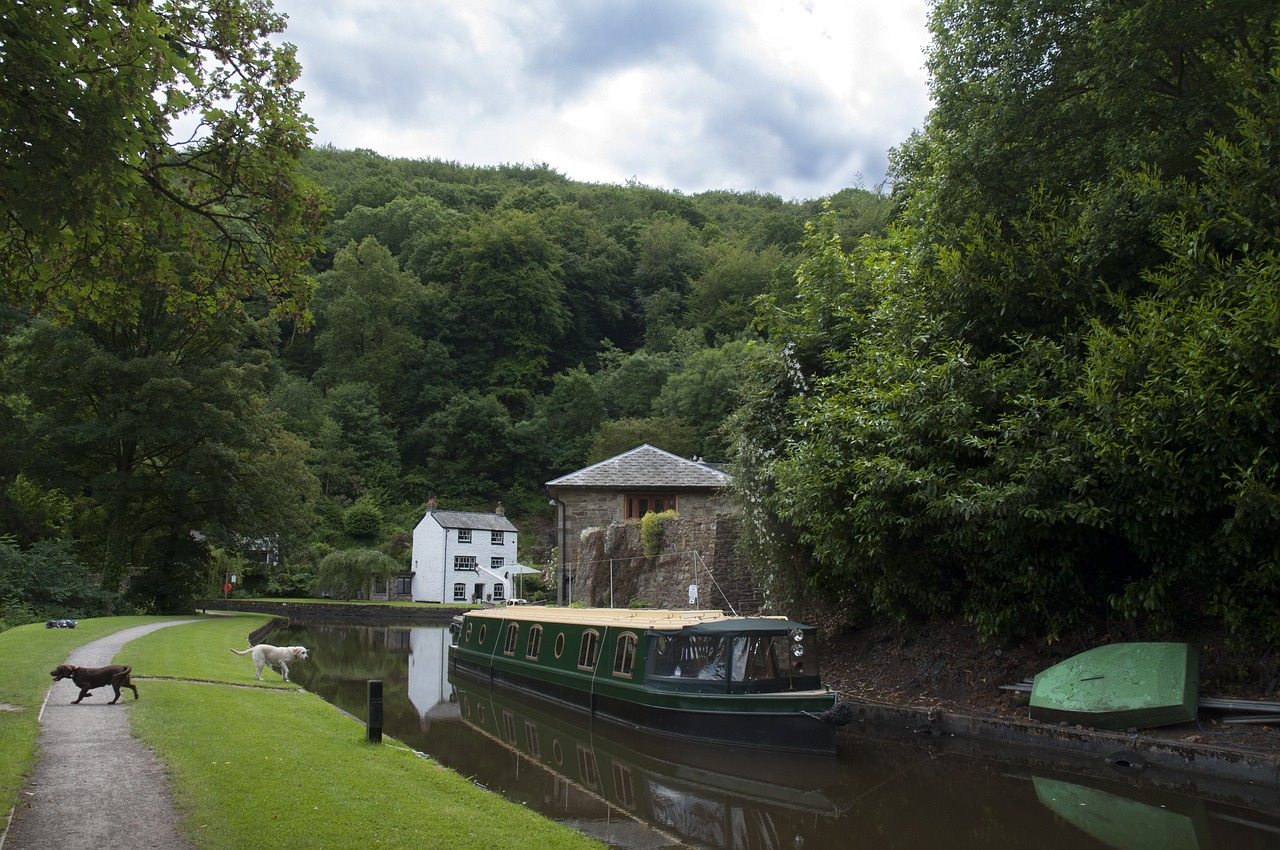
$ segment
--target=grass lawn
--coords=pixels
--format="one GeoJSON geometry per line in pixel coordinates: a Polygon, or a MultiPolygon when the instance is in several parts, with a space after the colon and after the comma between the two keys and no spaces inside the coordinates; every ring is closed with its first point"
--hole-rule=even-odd
{"type": "Polygon", "coordinates": [[[269,618],[257,615],[212,618],[155,632],[126,645],[117,660],[133,666],[144,697],[128,704],[134,733],[157,751],[173,776],[176,802],[192,840],[199,848],[307,848],[311,850],[348,850],[355,847],[517,849],[601,848],[603,844],[477,787],[455,773],[387,738],[381,746],[368,744],[364,725],[268,671],[258,683],[251,658],[232,655],[227,648],[244,649],[247,634],[269,618]]]}
{"type": "Polygon", "coordinates": [[[76,629],[47,629],[43,623],[31,624],[0,632],[0,705],[6,706],[0,712],[0,809],[6,814],[12,806],[21,787],[22,779],[33,768],[38,734],[38,713],[51,683],[50,670],[65,661],[72,650],[99,637],[134,626],[178,618],[162,617],[115,617],[80,620],[76,629]]]}

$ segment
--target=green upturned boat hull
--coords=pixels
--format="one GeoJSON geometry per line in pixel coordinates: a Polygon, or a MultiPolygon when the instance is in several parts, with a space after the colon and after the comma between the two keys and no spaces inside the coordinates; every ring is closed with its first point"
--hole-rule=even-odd
{"type": "Polygon", "coordinates": [[[1030,700],[1030,716],[1034,719],[1052,722],[1062,722],[1112,730],[1155,727],[1188,722],[1196,718],[1199,679],[1197,650],[1184,643],[1144,642],[1111,644],[1088,650],[1043,671],[1035,677],[1030,700]]]}

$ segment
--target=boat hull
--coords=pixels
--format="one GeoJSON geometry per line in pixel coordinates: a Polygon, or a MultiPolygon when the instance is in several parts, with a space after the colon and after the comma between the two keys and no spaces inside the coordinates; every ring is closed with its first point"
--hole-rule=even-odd
{"type": "Polygon", "coordinates": [[[1030,716],[1034,719],[1052,722],[1063,722],[1112,730],[1155,727],[1188,722],[1196,718],[1198,695],[1198,652],[1185,643],[1119,643],[1098,647],[1067,659],[1035,676],[1030,702],[1030,716]]]}
{"type": "Polygon", "coordinates": [[[816,695],[809,709],[788,706],[778,711],[760,710],[758,699],[748,708],[735,708],[729,700],[691,699],[685,696],[674,699],[665,694],[650,694],[650,699],[642,699],[636,693],[624,698],[592,693],[513,672],[503,672],[454,658],[451,662],[451,674],[492,688],[529,693],[592,717],[624,727],[672,738],[789,753],[812,754],[835,754],[837,741],[837,726],[821,718],[835,703],[835,694],[816,695]]]}

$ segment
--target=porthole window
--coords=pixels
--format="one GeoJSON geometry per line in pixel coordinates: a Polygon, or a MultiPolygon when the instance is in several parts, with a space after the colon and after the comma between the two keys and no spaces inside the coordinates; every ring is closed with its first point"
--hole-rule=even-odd
{"type": "Polygon", "coordinates": [[[562,656],[565,645],[565,636],[563,632],[557,633],[554,649],[555,658],[559,659],[562,656]]]}
{"type": "Polygon", "coordinates": [[[487,625],[481,625],[478,638],[479,644],[483,645],[485,643],[487,630],[487,625]]]}

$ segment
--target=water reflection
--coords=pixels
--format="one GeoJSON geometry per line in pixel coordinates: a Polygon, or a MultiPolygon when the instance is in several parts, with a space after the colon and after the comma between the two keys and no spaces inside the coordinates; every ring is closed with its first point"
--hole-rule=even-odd
{"type": "Polygon", "coordinates": [[[1066,821],[1105,844],[1118,850],[1201,850],[1210,845],[1210,830],[1207,812],[1202,801],[1189,798],[1179,810],[1169,808],[1170,795],[1160,795],[1149,802],[1139,799],[1142,795],[1135,789],[1127,789],[1129,794],[1123,795],[1081,783],[1034,775],[1033,781],[1039,801],[1066,821]]]}
{"type": "Polygon", "coordinates": [[[312,659],[291,671],[292,679],[346,711],[363,719],[369,678],[384,681],[384,732],[489,789],[620,848],[631,850],[690,847],[712,850],[794,850],[851,846],[901,850],[1035,847],[1047,850],[1162,849],[1259,850],[1280,846],[1280,817],[1183,796],[1139,790],[1124,781],[1083,780],[1075,775],[1054,775],[932,748],[857,738],[835,758],[787,758],[719,747],[672,746],[660,738],[592,726],[589,720],[545,702],[448,679],[446,629],[296,624],[272,633],[272,643],[308,645],[312,659]],[[1101,828],[1106,822],[1146,823],[1161,812],[1172,815],[1166,827],[1147,825],[1129,834],[1101,828]]]}

